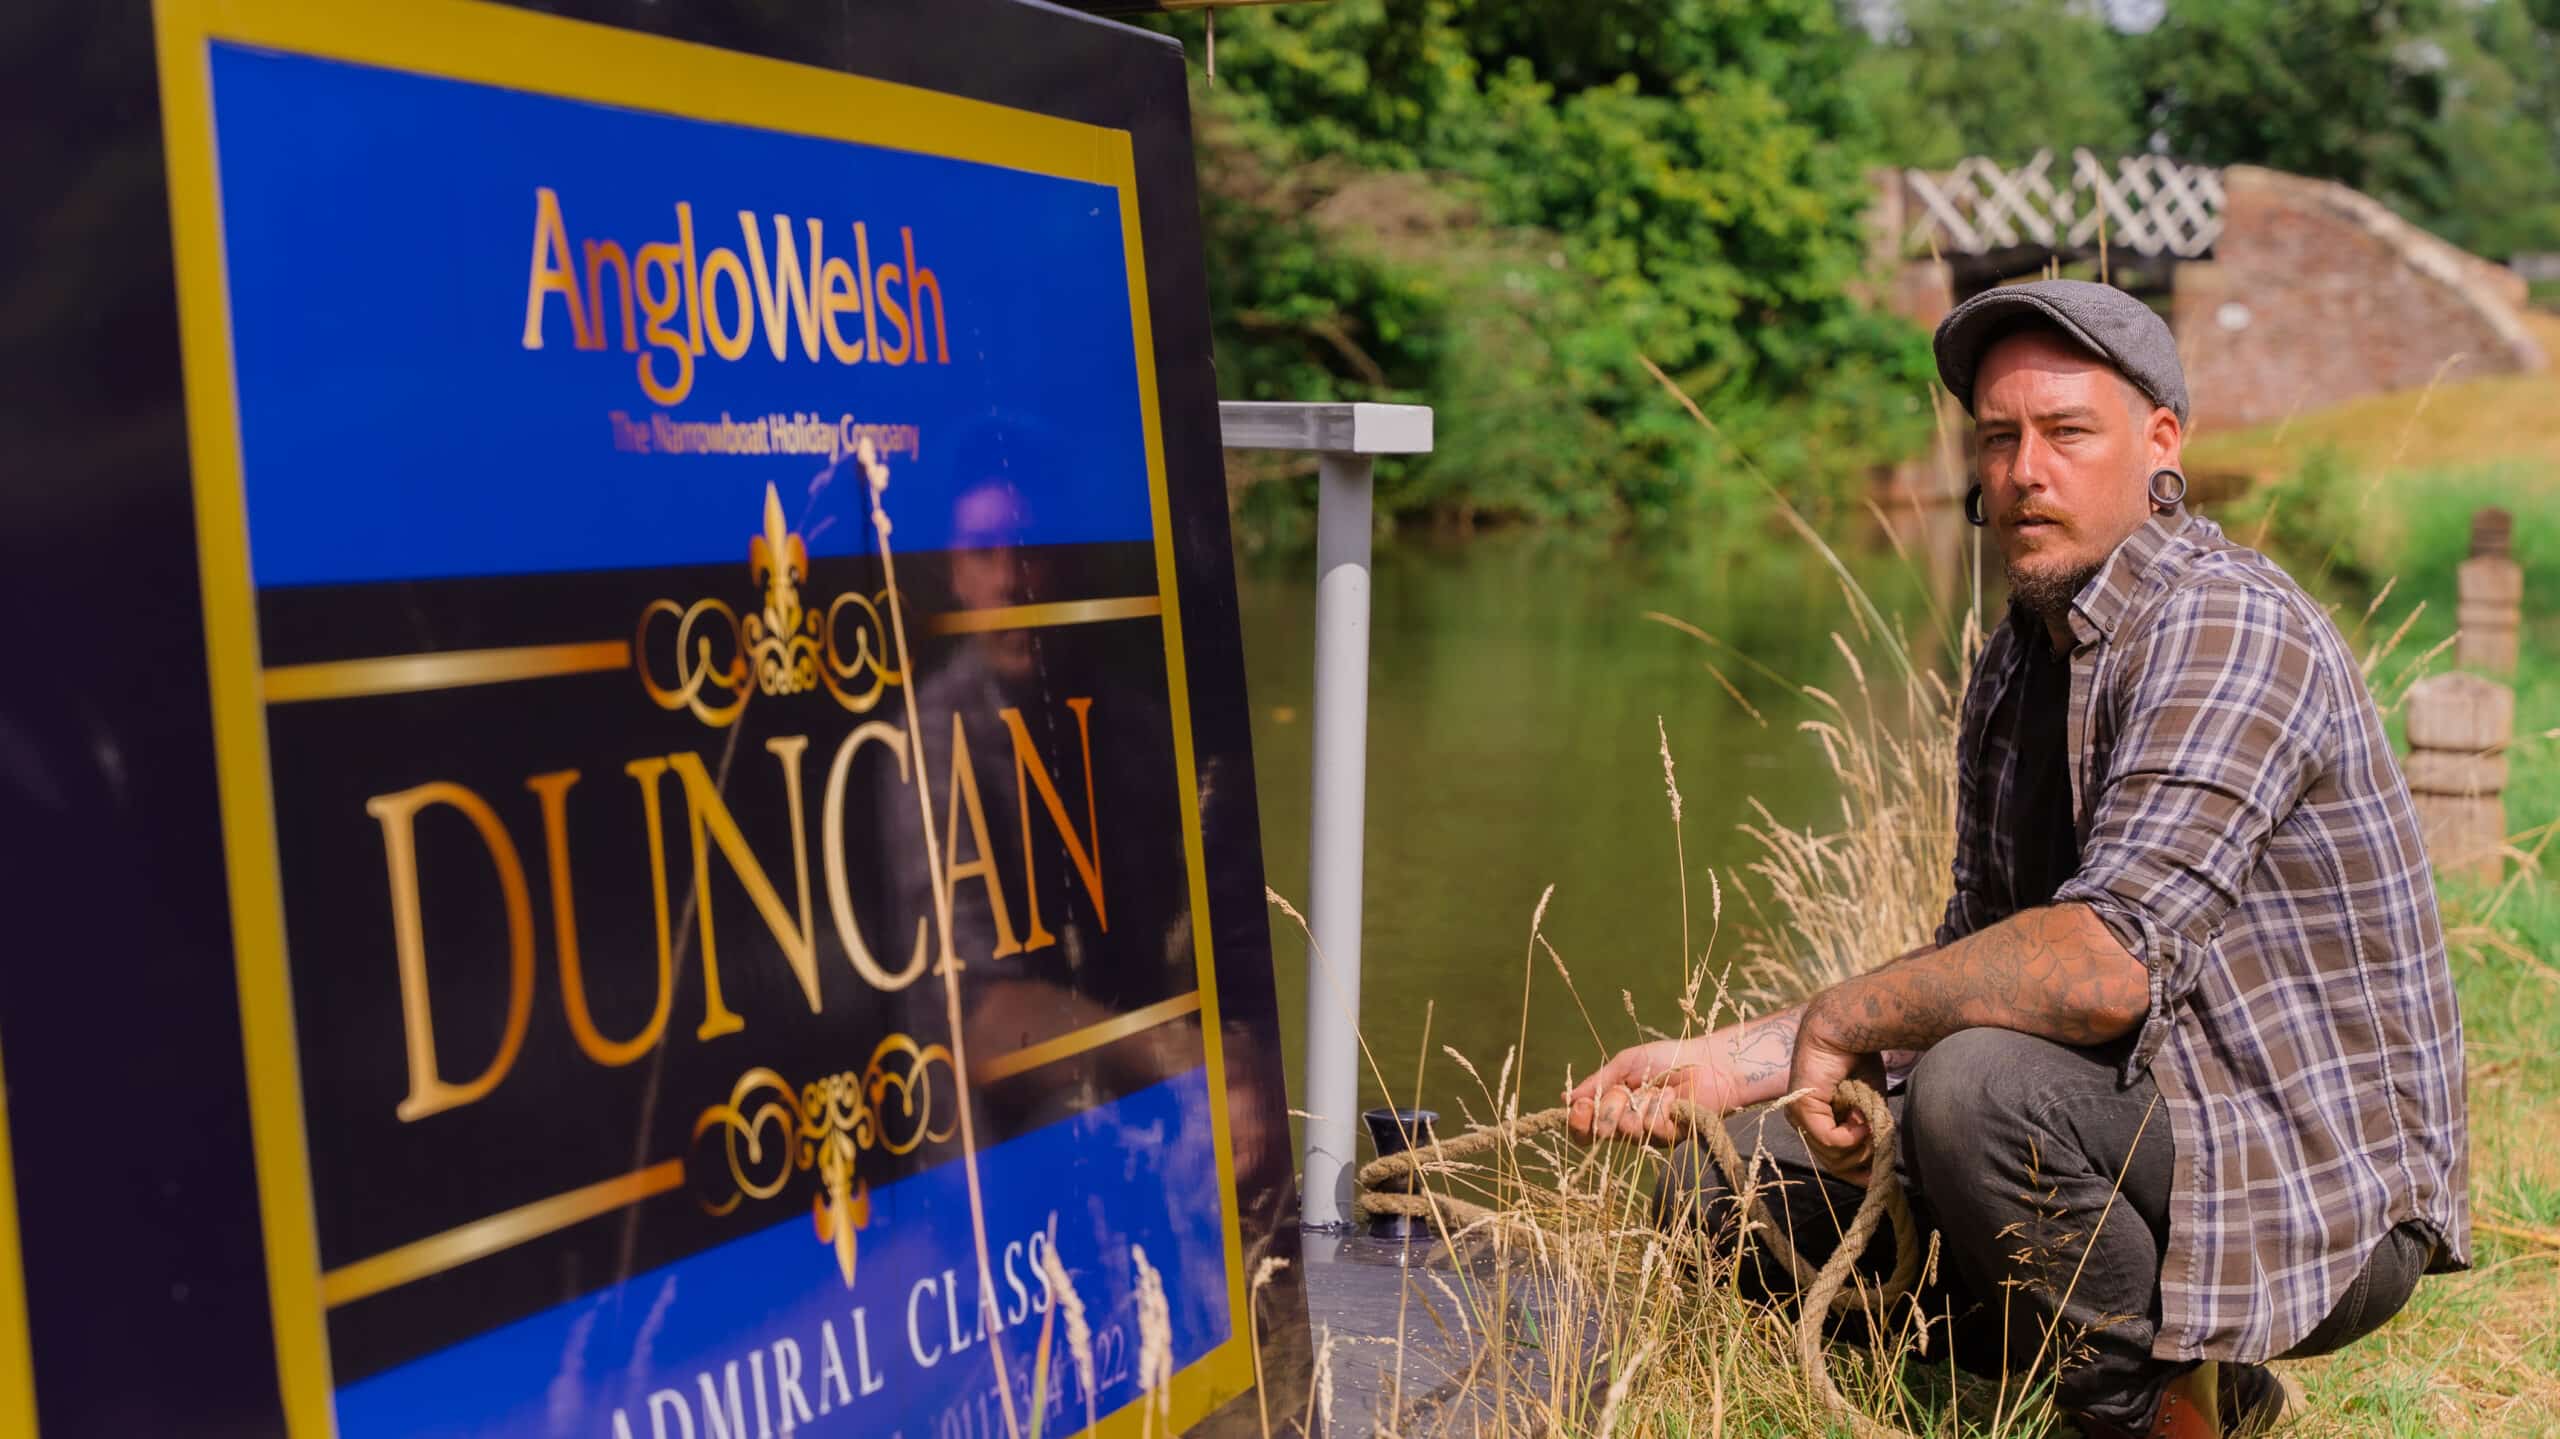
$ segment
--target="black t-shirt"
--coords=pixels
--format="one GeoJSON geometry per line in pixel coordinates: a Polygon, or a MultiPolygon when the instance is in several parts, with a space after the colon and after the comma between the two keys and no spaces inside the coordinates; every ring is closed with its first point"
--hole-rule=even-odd
{"type": "Polygon", "coordinates": [[[2017,873],[2012,877],[2014,905],[2019,910],[2049,904],[2056,890],[2078,871],[2079,855],[2069,773],[2068,716],[2070,676],[2069,660],[2055,653],[2038,625],[2025,644],[2027,659],[2019,709],[2019,775],[2022,785],[2015,811],[2024,830],[2016,838],[2017,873]]]}

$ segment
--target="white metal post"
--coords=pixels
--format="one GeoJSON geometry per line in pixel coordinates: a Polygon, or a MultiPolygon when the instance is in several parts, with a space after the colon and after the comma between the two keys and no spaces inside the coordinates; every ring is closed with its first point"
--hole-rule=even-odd
{"type": "Polygon", "coordinates": [[[1358,999],[1361,992],[1361,946],[1373,462],[1367,455],[1325,454],[1320,458],[1308,896],[1313,945],[1309,956],[1302,1222],[1313,1228],[1343,1224],[1349,1220],[1351,1172],[1357,1167],[1358,999]]]}
{"type": "Polygon", "coordinates": [[[1416,405],[1231,403],[1220,406],[1225,447],[1314,451],[1320,457],[1310,833],[1308,1013],[1304,1107],[1308,1115],[1302,1173],[1302,1222],[1310,1229],[1347,1229],[1356,1149],[1370,577],[1374,458],[1381,453],[1427,453],[1432,446],[1431,410],[1416,405]]]}

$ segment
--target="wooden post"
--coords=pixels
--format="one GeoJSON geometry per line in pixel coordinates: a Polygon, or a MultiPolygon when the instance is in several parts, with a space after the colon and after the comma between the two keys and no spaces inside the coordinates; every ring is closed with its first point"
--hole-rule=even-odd
{"type": "Polygon", "coordinates": [[[2407,732],[2411,747],[2403,767],[2430,857],[2438,871],[2493,883],[2501,877],[2506,829],[2502,792],[2508,772],[2506,749],[2512,738],[2515,702],[2511,689],[2476,674],[2452,673],[2428,677],[2412,687],[2407,698],[2407,732]]]}
{"type": "Polygon", "coordinates": [[[2457,660],[2463,667],[2496,674],[2512,674],[2517,662],[2522,580],[2520,566],[2511,556],[2512,515],[2500,508],[2483,508],[2473,516],[2471,555],[2458,569],[2457,660]]]}

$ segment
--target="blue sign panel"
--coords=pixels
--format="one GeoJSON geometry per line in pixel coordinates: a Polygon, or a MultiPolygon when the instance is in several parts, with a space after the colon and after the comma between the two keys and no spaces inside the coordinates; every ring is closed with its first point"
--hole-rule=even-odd
{"type": "MultiPolygon", "coordinates": [[[[791,492],[867,433],[899,476],[898,548],[928,551],[968,544],[952,505],[963,467],[1001,466],[1040,502],[1021,543],[1146,542],[1153,532],[1119,194],[1111,185],[915,152],[658,114],[219,43],[210,54],[253,563],[261,586],[671,565],[731,560],[736,516],[756,514],[767,482],[791,492]]],[[[856,486],[845,485],[804,514],[811,555],[861,554],[872,546],[856,486]]]]}

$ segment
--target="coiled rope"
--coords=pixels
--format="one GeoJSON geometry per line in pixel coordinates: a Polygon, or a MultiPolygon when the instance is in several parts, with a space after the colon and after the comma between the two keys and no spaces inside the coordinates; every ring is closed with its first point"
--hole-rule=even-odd
{"type": "MultiPolygon", "coordinates": [[[[1893,1163],[1894,1120],[1877,1090],[1856,1079],[1843,1079],[1833,1101],[1854,1109],[1867,1120],[1875,1158],[1864,1195],[1837,1247],[1818,1268],[1807,1263],[1769,1213],[1721,1116],[1688,1100],[1670,1099],[1669,1119],[1688,1136],[1703,1139],[1734,1197],[1747,1206],[1748,1230],[1757,1230],[1799,1286],[1800,1304],[1796,1327],[1798,1358],[1820,1401],[1863,1439],[1908,1439],[1905,1431],[1877,1422],[1851,1406],[1830,1377],[1824,1354],[1823,1324],[1829,1315],[1865,1311],[1877,1314],[1909,1293],[1919,1277],[1924,1249],[1893,1163]],[[1882,1285],[1872,1290],[1849,1284],[1856,1262],[1885,1223],[1891,1223],[1896,1243],[1895,1267],[1882,1285]]],[[[1485,1222],[1508,1223],[1509,1216],[1483,1205],[1423,1189],[1428,1175],[1450,1173],[1473,1156],[1565,1129],[1570,1109],[1559,1107],[1523,1115],[1421,1148],[1379,1157],[1357,1171],[1360,1209],[1366,1213],[1403,1215],[1432,1221],[1447,1234],[1485,1222]]]]}

